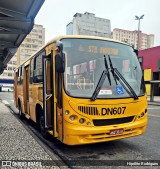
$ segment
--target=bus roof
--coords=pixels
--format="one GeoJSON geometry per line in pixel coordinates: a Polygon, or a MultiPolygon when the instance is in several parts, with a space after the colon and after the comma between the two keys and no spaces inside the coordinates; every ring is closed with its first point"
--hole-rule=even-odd
{"type": "Polygon", "coordinates": [[[58,40],[64,39],[67,38],[73,38],[77,39],[75,38],[82,39],[88,39],[103,40],[113,42],[114,42],[127,45],[130,46],[129,44],[115,40],[113,39],[101,37],[96,36],[80,35],[61,35],[63,36],[58,36],[54,38],[49,41],[38,50],[25,61],[17,67],[15,71],[20,67],[23,65],[38,53],[46,47],[51,44],[58,40]]]}
{"type": "Polygon", "coordinates": [[[108,38],[100,37],[96,36],[82,35],[62,35],[64,36],[59,36],[54,38],[47,42],[49,43],[45,44],[48,45],[56,40],[59,40],[65,38],[74,38],[85,39],[89,39],[104,40],[114,42],[120,43],[123,44],[128,45],[128,44],[123,42],[108,38]]]}

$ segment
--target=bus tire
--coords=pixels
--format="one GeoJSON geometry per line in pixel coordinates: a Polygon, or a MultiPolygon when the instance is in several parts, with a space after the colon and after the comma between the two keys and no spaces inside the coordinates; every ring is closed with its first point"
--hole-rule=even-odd
{"type": "Polygon", "coordinates": [[[19,112],[19,117],[21,120],[24,119],[24,115],[22,111],[21,105],[20,102],[18,106],[19,112]]]}
{"type": "Polygon", "coordinates": [[[39,118],[38,121],[38,128],[40,132],[45,139],[47,139],[47,137],[48,135],[46,130],[44,126],[44,117],[43,112],[42,110],[39,118]]]}

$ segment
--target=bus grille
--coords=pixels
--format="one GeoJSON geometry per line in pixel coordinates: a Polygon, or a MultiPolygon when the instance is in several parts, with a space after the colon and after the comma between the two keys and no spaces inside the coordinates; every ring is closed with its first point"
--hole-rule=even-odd
{"type": "Polygon", "coordinates": [[[134,118],[134,116],[130,116],[130,117],[119,118],[111,119],[103,119],[93,120],[94,127],[95,126],[100,126],[113,125],[127,123],[131,122],[134,118]]]}
{"type": "Polygon", "coordinates": [[[78,106],[78,110],[88,115],[99,115],[98,110],[96,107],[92,107],[82,106],[78,106]]]}

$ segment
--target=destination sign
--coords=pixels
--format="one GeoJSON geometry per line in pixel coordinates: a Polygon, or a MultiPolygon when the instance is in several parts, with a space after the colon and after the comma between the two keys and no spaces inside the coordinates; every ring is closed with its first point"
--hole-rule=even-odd
{"type": "Polygon", "coordinates": [[[88,52],[92,53],[103,54],[114,55],[118,55],[119,52],[118,49],[114,48],[104,47],[92,46],[88,46],[88,52]]]}

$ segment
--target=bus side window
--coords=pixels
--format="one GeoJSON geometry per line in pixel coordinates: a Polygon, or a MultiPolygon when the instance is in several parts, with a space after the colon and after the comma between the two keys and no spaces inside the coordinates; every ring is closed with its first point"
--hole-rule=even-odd
{"type": "Polygon", "coordinates": [[[19,85],[23,83],[23,67],[21,66],[18,70],[18,83],[19,85]]]}
{"type": "Polygon", "coordinates": [[[24,67],[21,67],[21,85],[23,83],[23,79],[24,67]]]}
{"type": "Polygon", "coordinates": [[[34,78],[33,79],[34,82],[37,83],[43,82],[43,78],[42,65],[42,56],[45,54],[43,53],[39,54],[35,59],[35,65],[33,73],[34,78]]]}
{"type": "Polygon", "coordinates": [[[19,67],[17,74],[18,76],[18,85],[20,81],[20,75],[19,77],[20,69],[19,67]]]}
{"type": "Polygon", "coordinates": [[[30,84],[33,83],[33,75],[34,63],[34,57],[31,61],[30,66],[30,84]]]}

